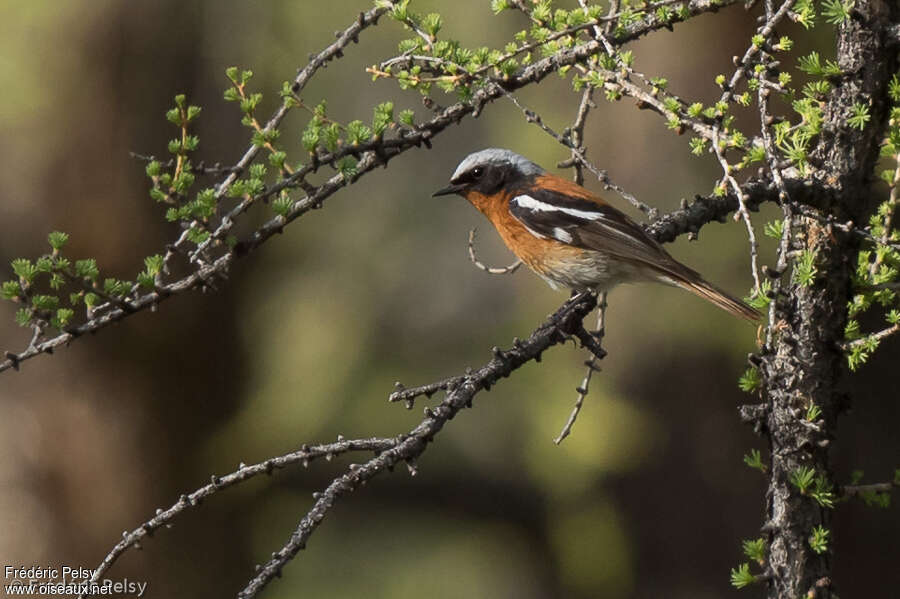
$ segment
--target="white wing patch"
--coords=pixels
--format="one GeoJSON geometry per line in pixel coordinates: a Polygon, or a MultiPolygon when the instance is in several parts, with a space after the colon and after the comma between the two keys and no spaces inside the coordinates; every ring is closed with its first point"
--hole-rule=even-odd
{"type": "Polygon", "coordinates": [[[558,240],[564,243],[572,243],[573,239],[572,235],[564,229],[556,226],[553,230],[553,236],[558,240]]]}
{"type": "Polygon", "coordinates": [[[557,206],[539,201],[528,195],[515,196],[512,201],[516,202],[518,206],[526,209],[544,212],[561,212],[577,218],[588,220],[597,220],[603,218],[603,214],[599,212],[588,211],[565,207],[557,206]]]}

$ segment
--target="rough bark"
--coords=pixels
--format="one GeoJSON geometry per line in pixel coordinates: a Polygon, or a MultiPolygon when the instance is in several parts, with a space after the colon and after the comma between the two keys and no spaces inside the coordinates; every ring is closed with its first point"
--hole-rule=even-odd
{"type": "MultiPolygon", "coordinates": [[[[830,578],[830,553],[816,554],[809,545],[809,536],[816,525],[828,527],[829,511],[790,482],[790,475],[805,466],[833,481],[827,448],[835,435],[837,417],[847,402],[837,386],[845,370],[845,359],[837,344],[843,336],[858,240],[836,229],[830,229],[814,218],[793,216],[795,249],[816,251],[817,276],[811,286],[791,285],[784,296],[777,298],[776,313],[780,322],[772,344],[762,350],[760,367],[763,374],[766,408],[761,424],[770,443],[771,465],[767,501],[767,521],[764,529],[769,538],[768,598],[784,599],[836,597],[830,578]],[[806,422],[806,410],[813,402],[823,410],[818,422],[806,422]]],[[[824,128],[810,161],[816,170],[810,186],[796,200],[815,207],[822,215],[832,214],[842,221],[864,223],[873,208],[870,186],[888,113],[887,84],[897,67],[897,54],[890,33],[898,8],[888,0],[857,0],[851,20],[839,28],[837,55],[843,74],[834,80],[835,92],[825,108],[824,128]],[[871,106],[871,120],[862,132],[847,123],[854,102],[871,106]]]]}

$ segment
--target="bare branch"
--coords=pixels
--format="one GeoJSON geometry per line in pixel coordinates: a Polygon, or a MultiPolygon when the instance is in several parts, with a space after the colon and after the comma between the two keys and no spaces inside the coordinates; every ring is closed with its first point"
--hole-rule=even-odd
{"type": "MultiPolygon", "coordinates": [[[[336,442],[308,447],[252,465],[241,464],[237,470],[227,475],[220,477],[213,475],[210,483],[188,494],[182,495],[177,502],[165,510],[159,509],[154,516],[133,530],[124,532],[121,540],[104,558],[92,574],[91,582],[99,582],[121,555],[131,548],[140,548],[141,541],[153,535],[155,531],[163,527],[169,527],[174,519],[189,509],[200,505],[203,500],[220,491],[246,481],[261,474],[271,474],[275,470],[299,464],[305,467],[313,460],[321,458],[330,458],[349,453],[364,451],[382,452],[397,445],[399,439],[374,438],[346,440],[339,438],[336,442]]],[[[87,593],[79,596],[85,598],[87,593]]]]}
{"type": "Polygon", "coordinates": [[[239,599],[250,599],[258,594],[306,544],[309,538],[340,498],[356,490],[368,481],[402,463],[407,463],[415,473],[415,462],[448,421],[464,408],[471,406],[475,396],[482,390],[487,391],[497,382],[531,360],[539,360],[544,351],[557,344],[565,342],[570,336],[590,336],[584,329],[582,320],[596,305],[596,297],[589,293],[583,293],[569,300],[523,342],[515,343],[509,350],[497,350],[492,360],[480,368],[460,377],[453,377],[437,385],[446,384],[447,396],[436,408],[425,408],[425,419],[407,434],[401,437],[402,441],[362,464],[353,464],[343,475],[336,478],[321,492],[314,495],[316,503],[303,518],[290,538],[281,549],[273,553],[271,559],[259,569],[256,575],[238,595],[239,599]]]}

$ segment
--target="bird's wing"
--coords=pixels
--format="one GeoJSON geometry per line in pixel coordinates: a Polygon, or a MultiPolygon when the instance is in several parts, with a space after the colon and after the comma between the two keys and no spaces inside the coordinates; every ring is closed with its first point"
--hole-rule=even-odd
{"type": "Polygon", "coordinates": [[[509,201],[509,212],[535,236],[557,240],[565,244],[585,249],[600,251],[623,260],[642,263],[660,270],[670,270],[670,263],[678,264],[641,227],[620,211],[600,200],[591,196],[582,187],[571,184],[574,189],[580,192],[579,196],[545,186],[537,186],[517,194],[509,201]]]}

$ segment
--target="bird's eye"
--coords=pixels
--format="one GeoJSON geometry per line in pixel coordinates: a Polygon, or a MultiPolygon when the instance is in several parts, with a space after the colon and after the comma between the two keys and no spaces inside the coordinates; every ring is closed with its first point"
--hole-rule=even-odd
{"type": "Polygon", "coordinates": [[[471,175],[473,179],[479,179],[484,173],[484,168],[480,166],[476,167],[471,170],[471,175]]]}

